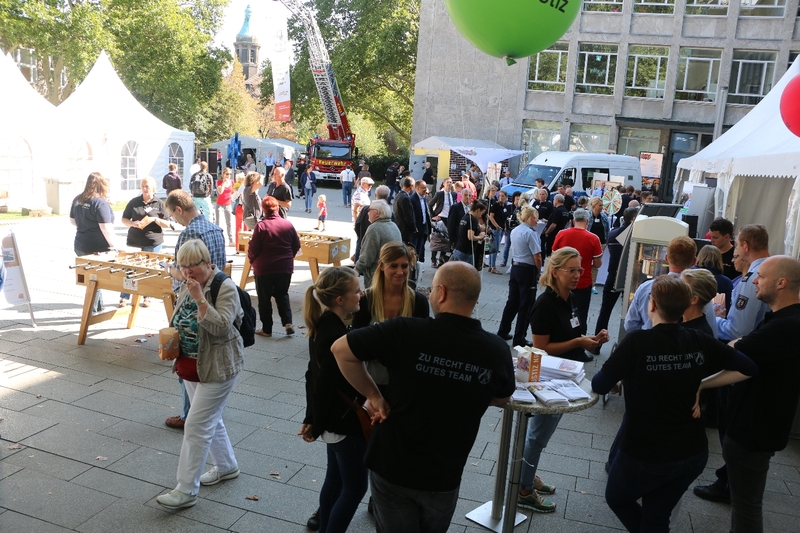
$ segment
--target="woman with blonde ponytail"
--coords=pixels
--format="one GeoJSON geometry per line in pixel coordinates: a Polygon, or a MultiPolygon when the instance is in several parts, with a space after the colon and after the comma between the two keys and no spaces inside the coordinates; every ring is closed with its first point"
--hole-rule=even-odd
{"type": "Polygon", "coordinates": [[[313,442],[320,436],[327,446],[327,471],[320,495],[318,515],[320,531],[330,533],[345,532],[368,486],[368,473],[363,464],[366,442],[356,410],[365,400],[343,377],[330,349],[334,341],[348,332],[345,322],[348,316],[358,311],[361,296],[360,283],[353,269],[345,267],[331,267],[322,272],[315,283],[307,289],[304,301],[304,317],[308,332],[310,361],[306,375],[307,410],[299,435],[307,442],[313,442]]]}

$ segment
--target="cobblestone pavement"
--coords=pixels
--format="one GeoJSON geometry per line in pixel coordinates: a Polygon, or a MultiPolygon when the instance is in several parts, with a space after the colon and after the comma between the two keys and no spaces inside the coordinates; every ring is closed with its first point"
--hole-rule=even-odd
{"type": "MultiPolygon", "coordinates": [[[[323,443],[306,444],[297,436],[305,406],[303,379],[307,364],[307,343],[300,328],[295,336],[256,337],[256,344],[246,350],[246,367],[230,397],[224,417],[243,474],[238,479],[201,489],[197,506],[180,512],[166,512],[155,503],[155,496],[174,486],[182,434],[164,426],[165,418],[177,414],[180,407],[179,387],[169,364],[158,359],[156,338],[146,337],[165,325],[165,312],[159,304],[140,311],[135,327],[127,330],[122,319],[91,326],[85,346],[76,345],[84,292],[74,281],[72,244],[75,232],[66,217],[27,220],[15,226],[38,328],[32,329],[25,306],[0,311],[0,531],[12,533],[89,532],[301,532],[318,501],[318,492],[324,478],[325,452],[323,443]]],[[[623,411],[622,401],[614,397],[605,409],[600,406],[564,417],[541,461],[540,476],[558,487],[555,514],[530,516],[515,531],[588,532],[621,531],[621,525],[604,503],[605,459],[623,411]]],[[[463,515],[491,499],[498,441],[499,408],[488,409],[464,472],[459,502],[450,532],[488,531],[468,521],[463,515]]],[[[800,484],[800,441],[792,440],[788,448],[773,458],[764,505],[766,531],[798,531],[800,484]]],[[[729,507],[703,501],[687,492],[674,532],[728,532],[729,507]]],[[[483,273],[483,293],[475,313],[488,331],[496,332],[507,289],[507,276],[483,273]]],[[[339,191],[330,191],[328,234],[353,237],[349,214],[339,204],[339,191]]],[[[306,262],[297,262],[290,292],[295,324],[302,324],[301,297],[311,278],[306,262]]],[[[366,509],[366,496],[351,525],[350,532],[374,532],[374,524],[366,509]]],[[[713,470],[722,463],[717,435],[709,431],[711,457],[701,482],[713,479],[713,470]]],[[[303,213],[302,203],[289,212],[298,230],[311,230],[317,217],[303,213]]],[[[609,354],[612,339],[597,363],[587,365],[592,374],[609,354]]],[[[238,279],[244,257],[234,254],[234,279],[238,279]]],[[[426,266],[420,285],[429,287],[434,271],[426,266]]],[[[171,251],[178,233],[168,232],[165,251],[171,251]]],[[[591,325],[599,308],[600,296],[593,297],[591,325]]],[[[105,302],[117,303],[118,295],[106,292],[105,302]]],[[[116,232],[122,237],[125,229],[119,224],[116,232]]]]}

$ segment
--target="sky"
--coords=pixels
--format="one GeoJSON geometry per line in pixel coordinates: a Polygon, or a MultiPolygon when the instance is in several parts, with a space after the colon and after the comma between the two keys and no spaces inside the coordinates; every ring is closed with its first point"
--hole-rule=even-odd
{"type": "Polygon", "coordinates": [[[273,0],[231,0],[225,11],[224,23],[217,33],[215,41],[217,45],[227,47],[233,55],[233,44],[243,24],[245,15],[245,9],[249,5],[251,10],[250,25],[250,34],[257,38],[261,47],[259,57],[260,62],[267,58],[267,51],[271,45],[273,33],[272,28],[281,24],[286,27],[286,19],[290,16],[290,12],[281,2],[273,0]]]}

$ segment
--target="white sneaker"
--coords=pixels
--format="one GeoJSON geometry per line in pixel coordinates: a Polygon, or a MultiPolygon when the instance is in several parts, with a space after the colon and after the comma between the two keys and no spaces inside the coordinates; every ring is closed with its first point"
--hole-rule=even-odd
{"type": "Polygon", "coordinates": [[[166,494],[161,495],[156,498],[158,504],[170,509],[179,509],[191,507],[195,505],[197,501],[197,496],[184,493],[176,489],[166,494]]]}
{"type": "Polygon", "coordinates": [[[222,481],[237,478],[241,472],[238,467],[233,470],[226,473],[220,473],[215,465],[212,469],[200,476],[200,484],[205,486],[214,485],[222,481]]]}

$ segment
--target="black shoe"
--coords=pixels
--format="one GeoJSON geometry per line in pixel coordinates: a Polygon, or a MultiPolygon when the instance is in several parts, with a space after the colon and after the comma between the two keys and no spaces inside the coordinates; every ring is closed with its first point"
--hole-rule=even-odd
{"type": "Polygon", "coordinates": [[[730,491],[723,488],[717,483],[706,486],[695,486],[693,490],[694,494],[699,497],[706,500],[730,504],[730,491]]]}
{"type": "Polygon", "coordinates": [[[512,339],[513,338],[511,334],[508,334],[502,335],[498,333],[498,337],[499,335],[503,340],[507,341],[512,339]]]}
{"type": "Polygon", "coordinates": [[[319,507],[307,521],[307,529],[314,531],[318,531],[320,527],[319,519],[318,517],[319,511],[319,507]]]}

